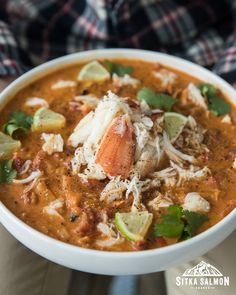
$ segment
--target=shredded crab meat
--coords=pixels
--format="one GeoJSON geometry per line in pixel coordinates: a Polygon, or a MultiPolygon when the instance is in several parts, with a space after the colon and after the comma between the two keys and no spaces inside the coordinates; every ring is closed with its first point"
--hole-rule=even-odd
{"type": "Polygon", "coordinates": [[[30,98],[26,101],[25,106],[30,107],[40,106],[45,107],[49,107],[49,106],[48,102],[44,99],[37,97],[34,97],[30,98]]]}
{"type": "Polygon", "coordinates": [[[152,114],[147,115],[143,113],[142,112],[141,114],[139,110],[133,110],[133,111],[130,115],[133,123],[135,124],[136,123],[140,123],[145,126],[142,127],[145,128],[150,131],[151,130],[153,126],[153,122],[151,118],[148,116],[152,114]]]}
{"type": "Polygon", "coordinates": [[[157,136],[156,137],[154,141],[154,143],[156,150],[157,161],[157,165],[158,165],[160,161],[163,156],[163,150],[161,149],[160,138],[161,137],[157,136]]]}
{"type": "Polygon", "coordinates": [[[135,162],[134,171],[142,178],[146,176],[154,170],[160,161],[161,155],[159,140],[158,135],[155,139],[151,133],[153,126],[153,121],[149,117],[140,115],[138,116],[133,116],[133,120],[135,117],[135,122],[133,123],[136,140],[135,162]]]}
{"type": "Polygon", "coordinates": [[[84,103],[86,104],[90,104],[94,106],[97,106],[98,102],[99,104],[99,99],[94,95],[90,94],[89,95],[85,95],[75,96],[74,100],[78,102],[84,103]]]}
{"type": "Polygon", "coordinates": [[[204,135],[206,131],[206,130],[201,127],[192,116],[188,116],[188,120],[186,125],[182,133],[176,141],[175,144],[176,146],[181,148],[184,151],[188,153],[188,152],[192,154],[201,153],[204,151],[206,152],[208,151],[207,147],[203,144],[204,135]]]}
{"type": "Polygon", "coordinates": [[[30,168],[30,167],[32,163],[32,161],[30,160],[26,160],[21,168],[21,170],[19,174],[20,175],[27,173],[30,168]]]}
{"type": "Polygon", "coordinates": [[[192,83],[190,83],[187,88],[188,94],[188,99],[194,104],[198,106],[204,108],[202,109],[207,110],[207,105],[205,99],[202,95],[200,89],[199,89],[192,83]]]}
{"type": "Polygon", "coordinates": [[[60,80],[58,81],[51,86],[51,89],[54,90],[64,88],[70,87],[74,87],[78,84],[74,81],[66,80],[60,80]]]}
{"type": "Polygon", "coordinates": [[[43,213],[47,214],[51,216],[56,216],[62,218],[63,218],[59,212],[58,214],[58,210],[63,208],[64,204],[64,199],[60,198],[55,200],[50,203],[49,204],[49,205],[44,207],[43,209],[43,213]]]}
{"type": "Polygon", "coordinates": [[[40,177],[35,178],[24,190],[23,193],[25,194],[33,190],[37,185],[40,180],[40,177]]]}
{"type": "Polygon", "coordinates": [[[172,186],[177,185],[175,186],[180,186],[183,182],[188,181],[191,179],[200,179],[208,176],[212,174],[209,168],[205,166],[205,167],[201,168],[191,165],[186,169],[185,169],[179,165],[178,165],[172,161],[170,161],[171,167],[168,167],[164,169],[153,173],[152,176],[153,177],[159,180],[164,182],[166,186],[172,186]]]}
{"type": "Polygon", "coordinates": [[[88,95],[84,95],[76,96],[74,99],[74,101],[79,103],[89,109],[95,109],[99,102],[99,99],[94,95],[90,94],[88,95]]]}
{"type": "Polygon", "coordinates": [[[185,197],[184,203],[183,206],[184,209],[189,211],[206,213],[210,211],[210,203],[202,197],[201,197],[199,193],[195,192],[189,192],[185,197]]]}
{"type": "Polygon", "coordinates": [[[76,147],[80,144],[84,143],[87,139],[92,131],[92,127],[93,127],[91,123],[94,117],[94,112],[92,111],[87,114],[87,115],[83,117],[77,125],[73,132],[70,136],[68,140],[68,144],[72,146],[72,147],[76,147]]]}
{"type": "Polygon", "coordinates": [[[159,117],[154,121],[153,128],[153,132],[155,136],[162,134],[164,129],[164,117],[163,115],[159,117]]]}
{"type": "Polygon", "coordinates": [[[155,109],[151,110],[151,113],[154,114],[162,114],[165,112],[163,110],[159,109],[155,109]]]}
{"type": "Polygon", "coordinates": [[[116,177],[115,177],[110,180],[103,190],[100,196],[100,200],[102,201],[106,200],[105,201],[109,203],[114,201],[122,199],[123,193],[126,189],[126,184],[125,182],[121,180],[120,176],[116,177]]]}
{"type": "Polygon", "coordinates": [[[108,224],[104,222],[100,222],[99,224],[98,222],[97,228],[103,235],[108,236],[115,237],[116,235],[115,231],[112,229],[112,225],[110,224],[109,226],[108,224]]]}
{"type": "Polygon", "coordinates": [[[139,158],[135,164],[134,169],[141,179],[145,177],[149,174],[154,171],[159,161],[159,156],[156,147],[151,145],[152,144],[146,144],[144,148],[141,153],[140,157],[139,158]]]}
{"type": "Polygon", "coordinates": [[[56,152],[63,152],[64,141],[63,140],[62,136],[59,134],[52,134],[42,133],[42,138],[45,142],[42,147],[43,151],[47,152],[47,154],[51,155],[56,152]]]}
{"type": "Polygon", "coordinates": [[[106,179],[107,176],[106,175],[103,171],[99,164],[94,163],[90,163],[87,168],[82,172],[84,173],[78,173],[78,176],[85,182],[89,181],[87,180],[90,179],[94,179],[101,180],[106,179]]]}
{"type": "Polygon", "coordinates": [[[222,123],[231,124],[232,124],[232,121],[230,115],[228,115],[228,114],[224,116],[221,121],[222,123]]]}
{"type": "Polygon", "coordinates": [[[165,183],[166,186],[173,186],[175,185],[177,180],[175,168],[174,170],[173,167],[168,167],[164,169],[153,173],[152,176],[153,177],[158,180],[165,183]]]}
{"type": "Polygon", "coordinates": [[[153,173],[152,176],[156,176],[155,177],[160,179],[161,180],[165,180],[163,179],[168,178],[174,177],[176,176],[176,172],[174,168],[172,167],[168,167],[164,169],[153,173]]]}
{"type": "Polygon", "coordinates": [[[34,180],[39,178],[43,173],[39,170],[35,170],[37,171],[33,171],[27,178],[21,179],[13,179],[13,183],[16,184],[25,184],[30,182],[34,180]]]}
{"type": "Polygon", "coordinates": [[[144,206],[141,201],[142,197],[141,193],[143,184],[144,183],[140,181],[137,175],[134,175],[131,180],[127,182],[127,186],[126,197],[127,199],[132,192],[133,198],[133,202],[131,208],[131,212],[136,212],[140,209],[145,207],[144,206]]]}
{"type": "Polygon", "coordinates": [[[190,115],[188,117],[188,121],[187,122],[190,127],[190,129],[195,130],[196,126],[197,128],[197,123],[195,119],[190,115]]]}
{"type": "Polygon", "coordinates": [[[114,73],[112,76],[113,85],[116,87],[120,87],[128,85],[130,85],[134,87],[136,87],[140,82],[139,80],[131,77],[130,75],[126,74],[122,77],[121,77],[114,73]]]}
{"type": "Polygon", "coordinates": [[[192,163],[195,163],[196,161],[195,157],[190,155],[185,154],[175,148],[171,143],[165,131],[163,134],[163,140],[164,150],[165,152],[169,158],[171,160],[178,163],[182,163],[185,161],[192,163]]]}
{"type": "Polygon", "coordinates": [[[142,120],[136,120],[138,121],[133,123],[134,131],[136,139],[136,146],[135,159],[137,160],[140,156],[143,149],[147,143],[150,137],[149,132],[151,129],[153,125],[152,119],[151,121],[150,118],[146,117],[142,117],[138,118],[142,120]]]}
{"type": "Polygon", "coordinates": [[[140,103],[140,105],[141,113],[145,115],[149,115],[149,117],[152,113],[152,110],[151,109],[145,100],[142,100],[140,103]]]}
{"type": "Polygon", "coordinates": [[[150,178],[146,179],[142,181],[140,181],[142,186],[141,189],[142,192],[144,192],[154,188],[156,189],[160,187],[161,183],[159,179],[155,178],[156,179],[148,179],[150,178]]]}
{"type": "Polygon", "coordinates": [[[157,212],[162,208],[166,208],[173,204],[172,198],[171,200],[168,196],[165,196],[158,192],[156,197],[152,200],[148,202],[148,207],[149,207],[155,211],[157,211],[157,212]]]}
{"type": "Polygon", "coordinates": [[[168,87],[166,86],[173,85],[176,81],[176,80],[178,77],[178,75],[172,72],[165,69],[162,69],[158,71],[153,71],[153,75],[160,80],[161,80],[163,88],[164,87],[168,87]]]}
{"type": "Polygon", "coordinates": [[[110,247],[114,245],[122,243],[125,240],[118,234],[120,233],[116,233],[114,229],[115,228],[113,224],[112,223],[108,223],[107,219],[106,221],[105,221],[98,223],[97,227],[98,231],[102,234],[103,239],[97,239],[95,243],[99,246],[102,247],[110,247]]]}
{"type": "Polygon", "coordinates": [[[84,148],[80,147],[75,150],[74,156],[71,161],[71,165],[73,174],[78,174],[80,172],[81,166],[86,164],[86,161],[84,155],[83,149],[84,148]]]}
{"type": "Polygon", "coordinates": [[[179,177],[178,181],[176,185],[179,186],[183,181],[187,181],[191,179],[197,179],[209,176],[211,173],[210,169],[207,167],[206,166],[201,169],[201,168],[191,165],[190,165],[189,169],[185,169],[175,163],[171,161],[170,161],[172,168],[174,168],[176,172],[177,172],[179,177]]]}

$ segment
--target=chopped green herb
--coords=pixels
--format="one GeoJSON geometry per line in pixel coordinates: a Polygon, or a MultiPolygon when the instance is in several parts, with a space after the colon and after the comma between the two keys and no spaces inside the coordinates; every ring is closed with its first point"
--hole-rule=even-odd
{"type": "Polygon", "coordinates": [[[126,74],[130,74],[129,75],[133,72],[133,67],[131,66],[124,66],[120,64],[111,62],[108,60],[107,60],[104,62],[109,72],[112,74],[114,73],[121,77],[122,77],[126,74]]]}
{"type": "Polygon", "coordinates": [[[162,217],[163,222],[155,225],[155,232],[156,236],[162,236],[170,238],[178,237],[181,236],[182,233],[184,228],[184,224],[183,221],[179,220],[174,216],[170,215],[166,215],[162,217]]]}
{"type": "Polygon", "coordinates": [[[173,238],[178,237],[181,239],[186,239],[194,236],[197,230],[204,222],[208,220],[208,217],[205,215],[190,211],[186,210],[183,210],[181,206],[177,205],[172,205],[168,207],[168,214],[161,214],[161,222],[155,225],[154,232],[155,236],[161,236],[169,238],[173,238]]]}
{"type": "Polygon", "coordinates": [[[168,208],[168,212],[173,215],[177,217],[179,219],[182,217],[183,211],[182,207],[178,205],[170,205],[168,208]]]}
{"type": "Polygon", "coordinates": [[[209,110],[217,116],[225,115],[226,114],[230,113],[231,109],[231,108],[230,104],[225,101],[222,97],[216,96],[212,96],[208,98],[209,102],[209,107],[208,105],[209,110]]]}
{"type": "Polygon", "coordinates": [[[144,100],[150,107],[154,108],[158,108],[163,109],[166,111],[170,111],[172,107],[177,101],[178,100],[174,98],[169,95],[161,93],[156,92],[149,88],[145,87],[139,91],[137,95],[139,101],[140,101],[144,100]]]}
{"type": "Polygon", "coordinates": [[[182,209],[180,206],[176,205],[172,205],[168,207],[168,213],[166,214],[162,214],[161,217],[162,222],[155,225],[155,235],[158,236],[162,236],[170,238],[177,237],[181,236],[182,233],[184,228],[184,223],[181,219],[182,215],[182,209]]]}
{"type": "Polygon", "coordinates": [[[4,161],[0,161],[0,184],[7,183],[11,183],[14,178],[15,178],[17,174],[16,170],[13,169],[12,166],[13,161],[11,160],[2,160],[4,161]]]}
{"type": "Polygon", "coordinates": [[[198,228],[206,221],[208,221],[208,217],[206,215],[186,210],[185,211],[184,209],[183,214],[186,220],[187,224],[185,227],[186,230],[187,228],[187,231],[190,237],[194,236],[198,228]]]}
{"type": "Polygon", "coordinates": [[[217,95],[217,90],[213,85],[205,83],[201,83],[203,84],[199,84],[198,87],[200,90],[202,94],[208,101],[208,108],[211,112],[217,116],[225,115],[226,114],[230,113],[231,109],[231,107],[230,105],[224,98],[217,95]]]}
{"type": "Polygon", "coordinates": [[[29,115],[24,112],[20,111],[14,111],[10,116],[9,120],[3,127],[4,134],[5,133],[11,136],[12,136],[15,131],[20,130],[26,133],[28,132],[30,128],[33,121],[33,120],[32,116],[29,115]]]}
{"type": "Polygon", "coordinates": [[[217,91],[215,87],[215,86],[212,85],[207,83],[202,83],[198,85],[198,89],[199,88],[201,92],[204,97],[208,98],[208,96],[211,96],[216,95],[217,91]]]}

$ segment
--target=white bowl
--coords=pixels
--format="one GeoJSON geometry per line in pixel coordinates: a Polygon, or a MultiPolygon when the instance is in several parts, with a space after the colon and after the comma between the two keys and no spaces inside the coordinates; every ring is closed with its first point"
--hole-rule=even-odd
{"type": "MultiPolygon", "coordinates": [[[[221,221],[206,231],[190,239],[177,244],[158,249],[133,252],[113,252],[92,250],[79,247],[64,243],[49,237],[28,226],[14,215],[0,202],[0,221],[13,236],[26,246],[40,255],[52,261],[73,269],[87,272],[110,275],[118,275],[141,274],[165,270],[172,267],[193,259],[205,253],[223,241],[236,227],[236,210],[234,210],[221,221]]],[[[116,58],[121,57],[132,59],[137,59],[155,62],[159,62],[163,64],[184,72],[208,82],[217,85],[233,103],[236,103],[236,92],[230,85],[220,78],[209,71],[199,66],[185,60],[164,54],[148,51],[125,49],[106,49],[102,50],[96,50],[73,54],[53,60],[35,68],[23,75],[8,86],[0,95],[0,108],[4,107],[7,102],[22,88],[36,80],[63,67],[75,64],[81,61],[102,58],[116,58]]]]}

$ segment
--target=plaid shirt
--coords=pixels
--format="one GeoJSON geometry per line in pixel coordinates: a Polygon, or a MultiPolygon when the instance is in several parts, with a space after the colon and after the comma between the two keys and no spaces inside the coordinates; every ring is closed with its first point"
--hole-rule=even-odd
{"type": "Polygon", "coordinates": [[[12,0],[1,0],[0,8],[0,76],[12,76],[21,74],[30,68],[51,59],[67,54],[90,49],[110,47],[139,48],[164,52],[185,58],[213,70],[231,83],[236,85],[236,0],[121,0],[12,0]]]}

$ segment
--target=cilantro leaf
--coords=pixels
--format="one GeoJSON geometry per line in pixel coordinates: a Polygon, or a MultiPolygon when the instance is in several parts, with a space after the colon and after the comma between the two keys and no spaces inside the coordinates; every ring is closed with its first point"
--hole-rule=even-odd
{"type": "Polygon", "coordinates": [[[155,235],[158,236],[162,236],[172,238],[181,236],[182,233],[184,228],[184,222],[178,219],[176,216],[172,215],[162,215],[162,222],[155,225],[155,235]]]}
{"type": "Polygon", "coordinates": [[[191,238],[192,236],[191,230],[189,226],[190,225],[185,225],[181,238],[181,240],[186,240],[191,238]]]}
{"type": "Polygon", "coordinates": [[[150,107],[154,108],[158,108],[163,109],[167,111],[170,111],[172,107],[177,101],[178,100],[174,98],[169,95],[162,93],[158,93],[147,87],[145,87],[139,91],[137,95],[138,99],[141,102],[143,99],[150,107]]]}
{"type": "Polygon", "coordinates": [[[201,92],[204,97],[208,98],[208,96],[212,96],[216,95],[217,90],[216,90],[215,86],[212,85],[207,83],[202,83],[198,85],[198,89],[199,88],[201,92]]]}
{"type": "Polygon", "coordinates": [[[195,235],[197,230],[204,222],[208,220],[208,218],[206,215],[186,210],[183,210],[182,206],[176,205],[172,205],[168,207],[168,212],[161,215],[161,221],[155,225],[154,230],[154,236],[161,236],[171,238],[179,237],[181,240],[190,238],[195,235]]]}
{"type": "Polygon", "coordinates": [[[14,178],[15,178],[17,174],[16,170],[13,169],[12,166],[13,161],[11,160],[4,160],[0,162],[0,184],[5,183],[11,183],[14,178]]]}
{"type": "Polygon", "coordinates": [[[217,116],[225,115],[226,114],[230,113],[231,109],[231,107],[229,103],[228,103],[222,98],[218,96],[212,96],[208,98],[209,102],[209,104],[208,109],[217,116]]]}
{"type": "Polygon", "coordinates": [[[206,83],[201,83],[203,84],[199,84],[198,87],[200,90],[202,94],[208,101],[208,108],[211,112],[217,116],[225,115],[226,114],[230,113],[231,109],[231,106],[224,98],[217,95],[217,89],[213,85],[206,83]]]}
{"type": "Polygon", "coordinates": [[[11,136],[12,136],[15,131],[20,130],[24,132],[25,133],[27,133],[29,130],[33,121],[33,120],[32,116],[28,115],[24,112],[20,111],[14,111],[10,116],[9,120],[3,127],[4,134],[5,133],[11,136]]]}
{"type": "Polygon", "coordinates": [[[182,209],[180,206],[176,205],[172,205],[168,207],[168,213],[166,214],[162,214],[161,217],[161,222],[156,224],[155,226],[154,233],[156,236],[162,236],[171,238],[176,237],[180,237],[182,234],[184,227],[184,223],[181,219],[182,213],[182,209]]]}
{"type": "Polygon", "coordinates": [[[183,208],[179,205],[170,205],[168,208],[168,212],[173,215],[174,215],[179,219],[182,217],[183,213],[183,208]]]}
{"type": "Polygon", "coordinates": [[[104,62],[109,72],[112,74],[114,73],[121,77],[122,77],[126,74],[131,74],[133,71],[133,67],[131,66],[124,66],[120,64],[111,62],[108,60],[107,60],[104,62]]]}
{"type": "Polygon", "coordinates": [[[186,210],[185,211],[184,209],[183,214],[186,220],[187,224],[185,227],[185,231],[189,234],[190,237],[194,236],[197,230],[204,222],[209,220],[207,216],[203,214],[201,214],[194,212],[186,210]]]}

